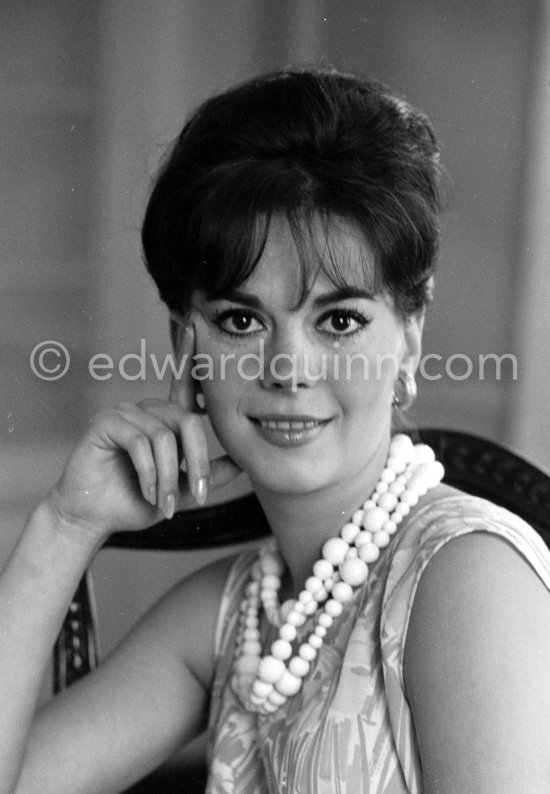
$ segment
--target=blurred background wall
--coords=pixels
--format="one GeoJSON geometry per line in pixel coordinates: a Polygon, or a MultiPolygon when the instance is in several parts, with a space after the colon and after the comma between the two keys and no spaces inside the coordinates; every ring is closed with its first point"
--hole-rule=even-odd
{"type": "MultiPolygon", "coordinates": [[[[114,377],[100,382],[90,377],[86,366],[94,353],[110,354],[116,364],[127,353],[163,356],[169,351],[166,316],[140,262],[139,228],[149,184],[167,143],[177,134],[187,113],[204,97],[257,72],[293,64],[320,64],[361,71],[385,81],[429,114],[442,141],[442,158],[452,178],[435,304],[427,322],[425,352],[434,354],[421,380],[416,422],[474,431],[509,445],[545,468],[550,466],[549,409],[550,285],[548,274],[550,191],[550,10],[546,0],[499,0],[498,4],[464,0],[226,0],[23,0],[4,0],[0,6],[1,129],[0,344],[1,365],[0,558],[5,559],[29,509],[58,474],[68,450],[94,411],[122,400],[166,395],[168,385],[148,370],[146,380],[114,377]],[[35,376],[28,362],[31,350],[46,339],[61,342],[71,353],[71,366],[64,377],[50,382],[35,376]],[[479,355],[515,356],[517,371],[511,359],[502,359],[500,374],[489,358],[480,369],[479,355]],[[466,355],[475,366],[468,375],[466,355]]],[[[152,599],[189,568],[203,563],[207,555],[196,553],[178,557],[103,552],[94,564],[106,650],[152,599]]],[[[58,362],[51,353],[44,361],[50,368],[58,362]]]]}

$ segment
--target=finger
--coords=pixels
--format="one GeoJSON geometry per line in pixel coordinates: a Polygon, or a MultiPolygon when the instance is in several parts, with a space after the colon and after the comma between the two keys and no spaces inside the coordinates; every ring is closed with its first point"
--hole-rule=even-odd
{"type": "Polygon", "coordinates": [[[110,449],[123,449],[128,455],[138,478],[140,490],[143,496],[151,505],[156,506],[157,473],[154,456],[149,439],[139,428],[118,415],[114,415],[102,418],[102,426],[96,429],[97,435],[110,449]]]}
{"type": "Polygon", "coordinates": [[[177,404],[164,401],[152,400],[147,400],[140,403],[139,407],[147,414],[151,415],[165,424],[177,435],[181,443],[183,457],[185,461],[190,490],[198,504],[203,505],[207,497],[211,473],[207,439],[204,426],[200,415],[183,409],[177,404]]]}
{"type": "Polygon", "coordinates": [[[178,451],[178,442],[180,434],[180,421],[183,411],[178,406],[161,401],[151,400],[144,400],[138,405],[126,402],[119,404],[117,410],[140,431],[146,434],[149,440],[153,451],[156,473],[156,495],[158,507],[167,519],[174,515],[176,496],[178,489],[180,459],[178,451]]]}
{"type": "Polygon", "coordinates": [[[188,411],[197,412],[196,395],[196,384],[192,377],[193,356],[195,352],[195,332],[193,326],[189,321],[185,326],[181,320],[178,326],[176,352],[176,371],[178,375],[173,375],[170,388],[169,399],[188,411]]]}

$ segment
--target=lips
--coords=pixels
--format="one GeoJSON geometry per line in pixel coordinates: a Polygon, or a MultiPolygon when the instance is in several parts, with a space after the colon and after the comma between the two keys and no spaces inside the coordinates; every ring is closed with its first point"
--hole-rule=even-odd
{"type": "Polygon", "coordinates": [[[314,440],[331,420],[308,416],[272,415],[266,415],[259,417],[249,417],[264,439],[277,446],[284,447],[301,446],[314,440]]]}

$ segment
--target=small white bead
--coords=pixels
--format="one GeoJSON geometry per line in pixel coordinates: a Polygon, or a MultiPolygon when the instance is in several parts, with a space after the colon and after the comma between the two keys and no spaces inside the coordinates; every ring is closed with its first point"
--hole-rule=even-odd
{"type": "Polygon", "coordinates": [[[250,656],[259,656],[262,652],[262,646],[260,642],[251,640],[247,640],[243,642],[242,649],[243,653],[250,656]]]}
{"type": "Polygon", "coordinates": [[[391,468],[396,474],[400,474],[404,472],[407,466],[407,461],[405,457],[401,456],[397,456],[391,455],[388,459],[386,464],[387,468],[391,468]]]}
{"type": "Polygon", "coordinates": [[[320,625],[318,625],[315,629],[315,634],[319,637],[323,639],[326,636],[327,630],[326,628],[320,625]]]}
{"type": "Polygon", "coordinates": [[[390,537],[387,532],[381,529],[374,534],[373,540],[374,544],[379,548],[384,548],[388,545],[390,541],[390,537]]]}
{"type": "Polygon", "coordinates": [[[406,504],[410,506],[410,507],[414,506],[418,503],[419,499],[418,495],[415,491],[407,490],[401,495],[400,504],[406,504]]]}
{"type": "Polygon", "coordinates": [[[312,593],[307,590],[305,590],[299,593],[299,602],[303,604],[305,606],[315,599],[312,593]]]}
{"type": "Polygon", "coordinates": [[[295,599],[293,611],[301,615],[304,611],[304,604],[300,599],[296,600],[295,599]]]}
{"type": "Polygon", "coordinates": [[[302,684],[302,679],[296,675],[292,674],[289,670],[285,670],[284,674],[276,684],[276,688],[279,693],[288,697],[295,695],[301,688],[302,684]]]}
{"type": "Polygon", "coordinates": [[[259,631],[255,628],[248,627],[244,629],[242,637],[243,640],[248,640],[257,641],[259,637],[259,631]]]}
{"type": "MultiPolygon", "coordinates": [[[[254,694],[256,693],[251,693],[250,696],[250,700],[253,704],[258,705],[263,705],[266,699],[262,696],[254,694]]],[[[239,687],[239,686],[235,687],[238,691],[239,687]]]]}
{"type": "Polygon", "coordinates": [[[263,703],[263,711],[269,713],[274,713],[279,708],[279,704],[275,704],[273,703],[268,699],[267,701],[263,703]]]}
{"type": "Polygon", "coordinates": [[[386,521],[382,527],[382,530],[387,532],[389,536],[394,535],[397,529],[397,525],[394,520],[388,519],[388,521],[386,521]]]}
{"type": "Polygon", "coordinates": [[[314,598],[312,601],[305,606],[304,613],[307,617],[315,613],[317,609],[318,605],[318,601],[314,598]]]}
{"type": "Polygon", "coordinates": [[[300,647],[298,651],[299,657],[311,663],[315,658],[318,652],[311,645],[307,643],[303,643],[300,647]]]}
{"type": "Polygon", "coordinates": [[[285,567],[281,555],[275,552],[265,550],[261,555],[261,569],[266,574],[272,574],[280,577],[284,571],[285,567]]]}
{"type": "Polygon", "coordinates": [[[273,574],[267,574],[262,577],[261,583],[262,589],[272,589],[277,592],[281,585],[281,581],[280,577],[273,574]]]}
{"type": "Polygon", "coordinates": [[[340,569],[343,581],[353,587],[361,586],[366,580],[368,575],[368,570],[367,566],[363,560],[358,558],[356,559],[346,560],[342,565],[340,569]]]}
{"type": "Polygon", "coordinates": [[[338,566],[345,558],[346,553],[348,549],[348,545],[342,538],[334,537],[325,542],[322,549],[323,558],[328,561],[334,566],[338,566]]]}
{"type": "Polygon", "coordinates": [[[259,623],[258,619],[256,615],[247,615],[243,624],[247,627],[251,628],[255,628],[257,627],[259,623]]]}
{"type": "Polygon", "coordinates": [[[373,542],[371,543],[362,545],[359,551],[359,556],[362,561],[369,564],[376,562],[380,555],[380,551],[378,547],[373,542]]]}
{"type": "Polygon", "coordinates": [[[387,483],[389,485],[394,482],[396,477],[396,473],[391,469],[385,467],[382,471],[380,476],[380,480],[387,483]]]}
{"type": "Polygon", "coordinates": [[[305,584],[305,589],[313,594],[317,593],[323,585],[322,581],[319,577],[314,575],[307,578],[305,584]]]}
{"type": "Polygon", "coordinates": [[[333,617],[337,617],[341,614],[342,610],[342,604],[334,599],[329,599],[325,605],[325,609],[326,613],[333,617]]]}
{"type": "Polygon", "coordinates": [[[377,503],[380,504],[380,495],[381,495],[387,492],[388,488],[389,487],[387,482],[383,481],[379,481],[376,486],[375,490],[377,494],[379,494],[378,498],[377,503]]]}
{"type": "Polygon", "coordinates": [[[323,643],[323,639],[320,637],[314,634],[312,634],[308,639],[308,641],[307,641],[310,646],[316,650],[318,650],[322,647],[323,643]]]}
{"type": "Polygon", "coordinates": [[[340,532],[341,537],[347,544],[351,544],[358,533],[360,531],[358,526],[354,523],[345,523],[340,532]]]}
{"type": "Polygon", "coordinates": [[[358,550],[355,546],[351,546],[346,556],[346,561],[352,559],[357,558],[358,554],[358,550]]]}
{"type": "Polygon", "coordinates": [[[408,515],[410,511],[410,505],[404,502],[400,502],[396,507],[394,513],[389,517],[394,521],[396,520],[395,516],[398,515],[404,517],[408,515]]]}
{"type": "Polygon", "coordinates": [[[318,622],[320,626],[327,628],[327,629],[331,627],[333,623],[333,617],[328,614],[324,612],[319,616],[319,618],[318,622]]]}
{"type": "Polygon", "coordinates": [[[305,617],[294,609],[287,617],[285,622],[289,624],[294,626],[299,627],[303,625],[305,621],[305,617]]]}
{"type": "Polygon", "coordinates": [[[415,473],[411,478],[408,485],[408,490],[412,491],[418,494],[418,496],[423,496],[427,493],[428,489],[428,485],[425,478],[421,476],[419,476],[415,473]]]}
{"type": "Polygon", "coordinates": [[[298,656],[295,656],[290,660],[288,669],[292,674],[301,678],[305,677],[308,673],[311,667],[311,663],[298,656]]]}
{"type": "Polygon", "coordinates": [[[342,581],[335,584],[332,590],[332,595],[334,599],[340,603],[345,603],[349,601],[353,598],[353,588],[347,583],[342,581]]]}
{"type": "Polygon", "coordinates": [[[280,618],[282,622],[286,622],[289,614],[294,610],[295,603],[294,599],[289,599],[283,603],[280,608],[280,618]]]}
{"type": "Polygon", "coordinates": [[[363,523],[364,529],[373,533],[374,533],[381,529],[383,523],[387,520],[388,516],[387,512],[380,507],[376,507],[366,513],[363,523]]]}
{"type": "Polygon", "coordinates": [[[376,503],[371,499],[367,499],[363,504],[363,510],[366,511],[370,510],[374,507],[376,503]]]}
{"type": "Polygon", "coordinates": [[[392,493],[388,492],[381,495],[379,501],[379,507],[383,509],[389,514],[395,507],[398,501],[396,495],[392,493]]]}
{"type": "Polygon", "coordinates": [[[358,527],[361,526],[365,511],[362,509],[357,509],[353,514],[352,518],[352,522],[358,526],[358,527]]]}
{"type": "Polygon", "coordinates": [[[355,540],[355,546],[359,549],[363,545],[367,543],[372,543],[372,533],[366,530],[359,533],[355,540]]]}
{"type": "Polygon", "coordinates": [[[283,661],[272,656],[273,655],[268,655],[261,659],[258,668],[258,676],[264,681],[270,683],[276,683],[282,676],[286,669],[283,661]]]}
{"type": "Polygon", "coordinates": [[[275,659],[286,661],[292,654],[292,648],[291,643],[283,639],[278,639],[271,645],[271,653],[275,659]]]}
{"type": "Polygon", "coordinates": [[[398,497],[402,494],[405,489],[405,484],[401,482],[395,481],[390,485],[389,489],[389,493],[393,494],[398,497]]]}
{"type": "Polygon", "coordinates": [[[253,580],[249,583],[247,587],[247,591],[248,595],[257,596],[259,593],[260,589],[260,585],[258,581],[253,580]]]}
{"type": "Polygon", "coordinates": [[[313,567],[313,571],[314,575],[323,581],[330,577],[333,572],[333,566],[328,560],[320,559],[315,563],[313,567]]]}
{"type": "Polygon", "coordinates": [[[268,696],[268,700],[270,704],[276,707],[283,705],[287,701],[287,697],[274,689],[268,696]]]}
{"type": "Polygon", "coordinates": [[[296,627],[286,623],[281,626],[279,633],[281,639],[289,642],[293,642],[297,635],[297,631],[296,627]]]}
{"type": "Polygon", "coordinates": [[[274,688],[272,683],[268,683],[262,680],[256,679],[253,684],[252,690],[255,695],[262,699],[267,698],[274,688]]]}

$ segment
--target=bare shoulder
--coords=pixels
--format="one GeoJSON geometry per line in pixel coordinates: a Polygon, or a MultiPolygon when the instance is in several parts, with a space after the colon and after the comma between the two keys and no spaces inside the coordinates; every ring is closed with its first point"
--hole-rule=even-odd
{"type": "Polygon", "coordinates": [[[550,594],[527,561],[504,538],[484,532],[476,532],[450,540],[431,560],[421,578],[414,602],[406,641],[404,667],[405,686],[412,709],[424,771],[426,792],[540,792],[550,790],[550,765],[547,749],[550,739],[550,594]]]}

